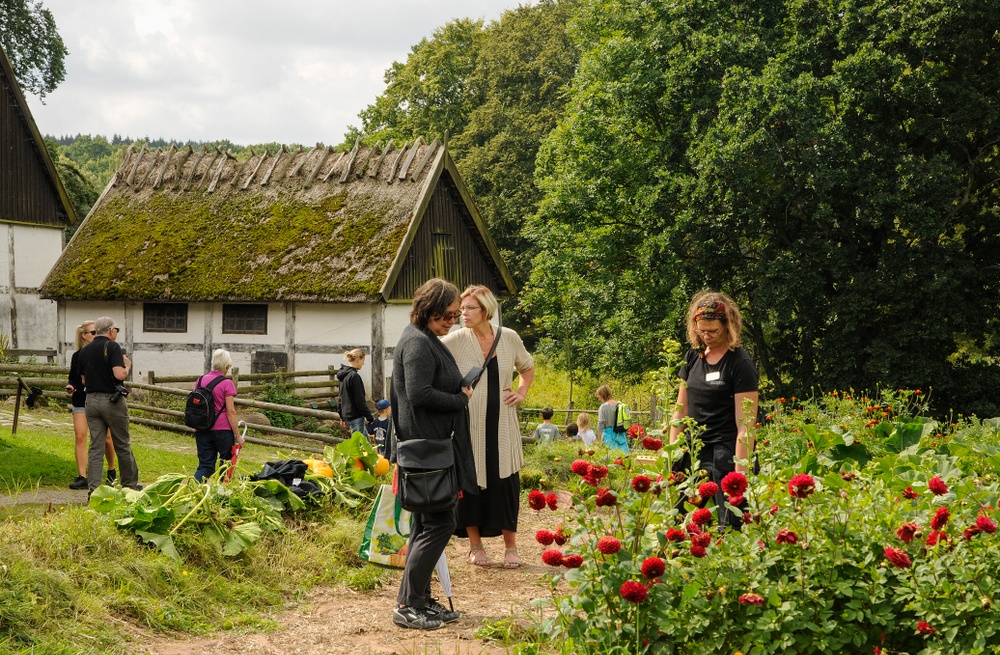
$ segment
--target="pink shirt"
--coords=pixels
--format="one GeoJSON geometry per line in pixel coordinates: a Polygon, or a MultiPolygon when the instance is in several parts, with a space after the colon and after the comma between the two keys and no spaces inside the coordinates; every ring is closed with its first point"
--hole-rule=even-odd
{"type": "MultiPolygon", "coordinates": [[[[227,396],[236,397],[237,391],[234,382],[227,378],[218,384],[213,390],[213,395],[217,417],[215,422],[210,430],[222,430],[231,431],[232,429],[225,409],[226,405],[225,400],[227,396]]],[[[201,382],[202,386],[206,386],[217,377],[223,376],[223,374],[217,371],[211,371],[203,376],[201,382]]]]}

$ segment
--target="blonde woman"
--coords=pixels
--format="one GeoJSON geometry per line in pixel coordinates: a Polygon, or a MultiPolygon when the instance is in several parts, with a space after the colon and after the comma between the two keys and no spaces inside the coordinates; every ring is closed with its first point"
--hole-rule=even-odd
{"type": "MultiPolygon", "coordinates": [[[[72,356],[66,391],[71,394],[72,415],[75,435],[75,456],[78,473],[77,478],[69,484],[69,488],[77,490],[88,489],[86,473],[88,459],[89,431],[85,412],[86,392],[82,379],[78,359],[78,352],[93,340],[95,334],[94,321],[87,320],[76,327],[75,342],[75,351],[72,356]]],[[[115,465],[115,451],[109,429],[105,443],[105,455],[108,469],[106,477],[108,484],[113,484],[117,476],[115,465]]]]}
{"type": "Polygon", "coordinates": [[[339,412],[342,420],[351,433],[359,432],[367,438],[368,434],[366,425],[374,421],[374,416],[366,401],[366,393],[363,381],[358,372],[364,366],[366,354],[362,349],[356,348],[345,353],[346,364],[342,364],[336,376],[340,383],[338,399],[339,412]]]}
{"type": "Polygon", "coordinates": [[[462,294],[460,310],[464,327],[445,336],[442,340],[454,356],[460,370],[465,374],[473,367],[484,367],[485,371],[472,396],[469,406],[470,428],[479,494],[463,496],[458,505],[458,536],[470,538],[470,560],[474,565],[487,566],[491,564],[483,545],[482,537],[503,536],[505,548],[503,563],[504,568],[517,568],[522,564],[515,547],[520,496],[519,471],[523,462],[521,437],[516,407],[523,402],[534,378],[533,360],[515,331],[503,327],[495,354],[488,362],[484,361],[494,342],[496,330],[490,321],[498,310],[497,300],[486,286],[471,286],[462,294]],[[518,375],[518,388],[511,388],[515,371],[518,375]]]}

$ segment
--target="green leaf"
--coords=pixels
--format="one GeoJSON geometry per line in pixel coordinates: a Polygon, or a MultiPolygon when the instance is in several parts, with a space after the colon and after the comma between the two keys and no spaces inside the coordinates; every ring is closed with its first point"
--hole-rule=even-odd
{"type": "Polygon", "coordinates": [[[181,559],[180,555],[176,548],[172,539],[169,535],[158,533],[142,531],[136,531],[135,534],[141,538],[143,542],[155,545],[159,550],[172,559],[179,560],[181,559]]]}
{"type": "Polygon", "coordinates": [[[102,485],[94,490],[91,494],[89,502],[89,507],[97,512],[105,514],[112,512],[120,505],[124,502],[125,498],[121,490],[110,486],[102,485]]]}
{"type": "Polygon", "coordinates": [[[235,556],[247,550],[260,536],[262,531],[259,525],[253,522],[248,522],[236,526],[230,531],[228,539],[223,550],[223,556],[235,556]]]}

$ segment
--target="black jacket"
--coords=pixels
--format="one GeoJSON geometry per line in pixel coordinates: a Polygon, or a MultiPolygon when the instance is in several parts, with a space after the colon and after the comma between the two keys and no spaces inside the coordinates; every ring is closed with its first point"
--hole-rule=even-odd
{"type": "Polygon", "coordinates": [[[366,401],[364,384],[356,369],[346,364],[342,364],[336,376],[340,383],[338,403],[342,420],[349,421],[364,417],[367,423],[372,423],[374,417],[366,401]]]}

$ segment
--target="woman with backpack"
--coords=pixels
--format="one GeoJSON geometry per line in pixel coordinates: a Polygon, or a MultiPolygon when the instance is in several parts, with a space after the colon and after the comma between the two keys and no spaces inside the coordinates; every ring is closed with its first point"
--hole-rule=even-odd
{"type": "Polygon", "coordinates": [[[618,410],[618,401],[614,399],[608,385],[600,385],[594,394],[601,402],[598,412],[598,420],[597,433],[608,448],[622,450],[625,454],[630,452],[626,432],[615,432],[617,422],[618,410]]]}
{"type": "Polygon", "coordinates": [[[231,368],[232,362],[230,353],[224,349],[217,349],[212,352],[211,371],[195,382],[195,389],[204,388],[211,391],[215,419],[208,430],[196,430],[195,439],[199,464],[194,476],[198,482],[214,474],[220,460],[228,461],[232,455],[232,450],[235,443],[243,444],[244,440],[238,428],[238,419],[235,408],[234,401],[237,391],[234,382],[226,376],[231,368]]]}
{"type": "Polygon", "coordinates": [[[367,403],[364,383],[358,372],[364,366],[366,354],[362,349],[356,348],[345,353],[346,364],[342,364],[336,375],[339,383],[338,405],[342,423],[347,427],[350,433],[359,432],[367,438],[368,434],[366,426],[374,421],[374,417],[367,403]]]}

